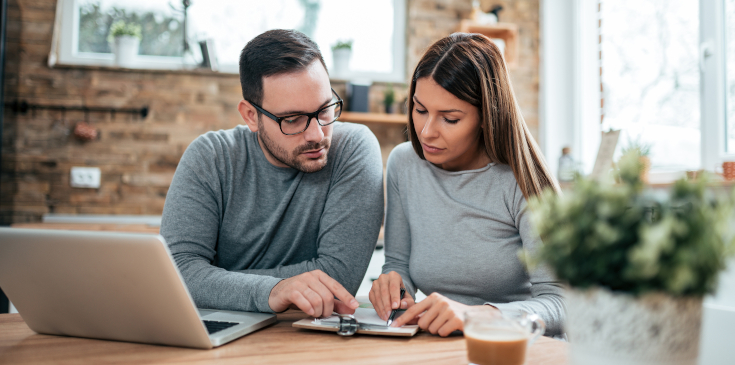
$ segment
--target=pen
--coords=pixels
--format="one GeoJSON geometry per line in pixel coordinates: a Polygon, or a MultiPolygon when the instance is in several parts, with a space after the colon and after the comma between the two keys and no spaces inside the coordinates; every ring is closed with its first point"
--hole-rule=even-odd
{"type": "MultiPolygon", "coordinates": [[[[400,301],[399,303],[398,308],[391,311],[390,315],[387,321],[387,326],[390,326],[392,323],[397,312],[400,307],[400,301]]],[[[405,288],[401,288],[400,291],[400,300],[404,299],[405,293],[405,288]]]]}

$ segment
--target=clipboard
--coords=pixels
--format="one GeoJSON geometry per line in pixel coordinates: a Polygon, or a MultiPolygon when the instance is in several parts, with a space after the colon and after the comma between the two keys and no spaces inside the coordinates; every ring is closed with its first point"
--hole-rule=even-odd
{"type": "Polygon", "coordinates": [[[339,335],[344,336],[351,336],[355,334],[363,334],[389,336],[410,337],[416,334],[420,328],[416,325],[407,325],[400,327],[390,327],[385,325],[386,322],[379,318],[373,308],[357,308],[354,315],[336,315],[326,318],[306,318],[293,323],[292,326],[298,328],[331,332],[335,332],[339,335]]]}

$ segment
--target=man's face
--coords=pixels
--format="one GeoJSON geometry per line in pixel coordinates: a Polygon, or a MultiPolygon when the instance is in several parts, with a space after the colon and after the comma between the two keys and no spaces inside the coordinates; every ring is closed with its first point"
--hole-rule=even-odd
{"type": "MultiPolygon", "coordinates": [[[[272,164],[282,167],[291,167],[304,172],[315,172],[320,170],[327,164],[327,156],[331,143],[332,125],[321,127],[316,119],[312,118],[308,127],[304,132],[294,135],[284,135],[281,131],[277,122],[262,114],[257,123],[258,134],[260,143],[265,155],[272,164]]],[[[320,62],[316,60],[305,69],[294,73],[276,75],[264,78],[263,83],[264,98],[261,107],[279,117],[299,113],[311,113],[328,104],[333,98],[328,75],[320,62]]]]}

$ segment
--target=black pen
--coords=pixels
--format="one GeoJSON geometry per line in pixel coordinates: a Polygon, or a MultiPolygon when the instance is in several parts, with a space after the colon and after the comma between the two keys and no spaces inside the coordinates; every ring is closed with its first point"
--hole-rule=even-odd
{"type": "MultiPolygon", "coordinates": [[[[397,312],[400,308],[401,304],[399,300],[398,307],[398,308],[391,311],[390,315],[387,321],[387,326],[390,326],[392,323],[397,312]]],[[[405,293],[405,288],[401,288],[400,291],[400,300],[404,299],[405,293]]]]}

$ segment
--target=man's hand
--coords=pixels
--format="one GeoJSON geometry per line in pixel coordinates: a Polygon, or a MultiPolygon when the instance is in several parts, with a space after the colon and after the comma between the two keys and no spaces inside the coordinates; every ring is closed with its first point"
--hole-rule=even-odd
{"type": "Polygon", "coordinates": [[[331,316],[333,311],[343,314],[352,314],[359,305],[355,299],[342,285],[320,270],[314,270],[280,281],[272,290],[269,297],[269,305],[274,312],[280,312],[285,310],[292,304],[312,317],[324,317],[331,316]]]}
{"type": "Polygon", "coordinates": [[[414,305],[414,301],[410,294],[406,293],[405,297],[401,301],[400,294],[400,288],[403,287],[402,277],[395,270],[387,274],[381,274],[378,279],[373,281],[371,290],[369,293],[369,298],[380,319],[387,320],[392,310],[397,309],[405,309],[414,305]]]}

